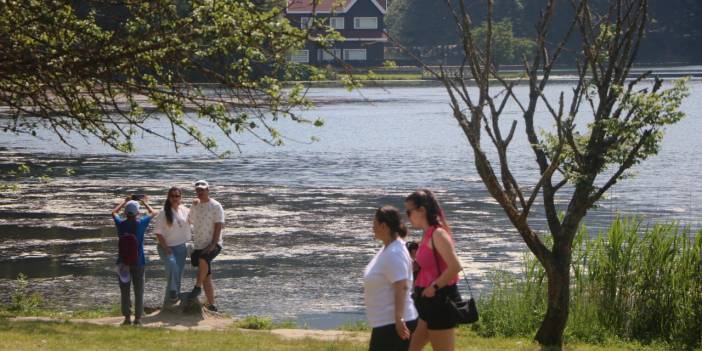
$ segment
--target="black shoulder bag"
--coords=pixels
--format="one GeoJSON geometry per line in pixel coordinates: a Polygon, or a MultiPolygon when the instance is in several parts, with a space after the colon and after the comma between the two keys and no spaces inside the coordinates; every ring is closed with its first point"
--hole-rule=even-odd
{"type": "MultiPolygon", "coordinates": [[[[456,300],[452,299],[448,296],[445,297],[447,303],[449,304],[452,317],[457,324],[468,324],[476,322],[479,318],[477,309],[470,286],[464,271],[461,269],[465,283],[469,291],[470,297],[467,301],[459,296],[456,300]]],[[[437,269],[439,273],[438,278],[441,274],[438,257],[438,252],[435,247],[433,237],[434,233],[432,233],[432,247],[436,263],[437,269]]]]}

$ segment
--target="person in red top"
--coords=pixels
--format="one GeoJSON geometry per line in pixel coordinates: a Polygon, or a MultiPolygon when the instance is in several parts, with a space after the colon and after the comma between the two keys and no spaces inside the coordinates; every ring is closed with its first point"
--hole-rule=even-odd
{"type": "Polygon", "coordinates": [[[434,194],[429,189],[422,189],[414,192],[405,199],[405,208],[412,227],[423,230],[423,235],[416,256],[416,260],[420,267],[414,291],[414,302],[419,315],[419,321],[410,343],[409,351],[420,351],[430,342],[434,351],[447,351],[454,350],[455,344],[455,331],[456,321],[452,318],[450,307],[447,299],[456,300],[460,298],[456,284],[458,280],[458,273],[461,268],[455,249],[450,229],[443,212],[434,194]]]}

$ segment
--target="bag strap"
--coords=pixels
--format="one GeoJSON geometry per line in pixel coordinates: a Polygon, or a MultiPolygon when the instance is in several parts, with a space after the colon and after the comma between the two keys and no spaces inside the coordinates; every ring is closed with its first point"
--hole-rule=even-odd
{"type": "MultiPolygon", "coordinates": [[[[131,220],[127,219],[119,226],[121,226],[120,231],[124,231],[120,233],[118,230],[118,236],[121,236],[128,233],[126,230],[126,224],[131,220]]],[[[139,221],[135,219],[132,224],[133,229],[131,233],[132,234],[136,237],[137,236],[137,232],[139,225],[139,221]]]]}
{"type": "MultiPolygon", "coordinates": [[[[432,233],[431,240],[432,244],[432,248],[435,260],[438,273],[437,280],[441,273],[442,273],[440,267],[438,258],[438,254],[439,254],[435,247],[434,242],[434,234],[436,231],[435,229],[432,233]]],[[[473,293],[466,275],[462,267],[461,266],[461,271],[463,275],[463,278],[469,291],[470,296],[473,297],[473,293]]]]}

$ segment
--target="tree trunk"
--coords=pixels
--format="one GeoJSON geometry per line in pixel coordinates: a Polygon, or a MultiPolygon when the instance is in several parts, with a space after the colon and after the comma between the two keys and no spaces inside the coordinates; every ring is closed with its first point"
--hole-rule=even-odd
{"type": "Polygon", "coordinates": [[[544,350],[561,350],[563,343],[563,333],[567,323],[569,312],[570,280],[570,255],[566,254],[555,259],[544,266],[548,279],[548,305],[546,314],[542,323],[535,337],[536,341],[542,346],[544,350]]]}

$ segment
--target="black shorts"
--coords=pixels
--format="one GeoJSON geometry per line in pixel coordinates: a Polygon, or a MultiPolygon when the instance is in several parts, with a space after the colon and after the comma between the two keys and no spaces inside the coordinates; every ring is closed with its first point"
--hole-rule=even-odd
{"type": "Polygon", "coordinates": [[[208,275],[211,274],[211,263],[214,258],[221,252],[222,247],[217,244],[213,250],[207,253],[204,252],[204,249],[197,249],[192,252],[191,257],[191,262],[192,266],[197,267],[199,266],[199,259],[203,259],[207,262],[208,266],[208,275]]]}
{"type": "Polygon", "coordinates": [[[451,309],[448,299],[455,301],[460,300],[460,295],[458,291],[457,285],[450,285],[439,289],[433,298],[422,297],[421,294],[424,288],[420,287],[415,287],[413,296],[415,306],[418,312],[420,318],[426,322],[429,330],[442,330],[455,328],[457,324],[452,316],[451,309]]]}
{"type": "MultiPolygon", "coordinates": [[[[410,337],[406,340],[402,340],[395,330],[395,323],[374,328],[373,327],[370,340],[369,351],[405,351],[409,349],[410,337]]],[[[414,333],[417,323],[417,319],[411,321],[407,321],[406,324],[411,334],[414,333]]]]}

